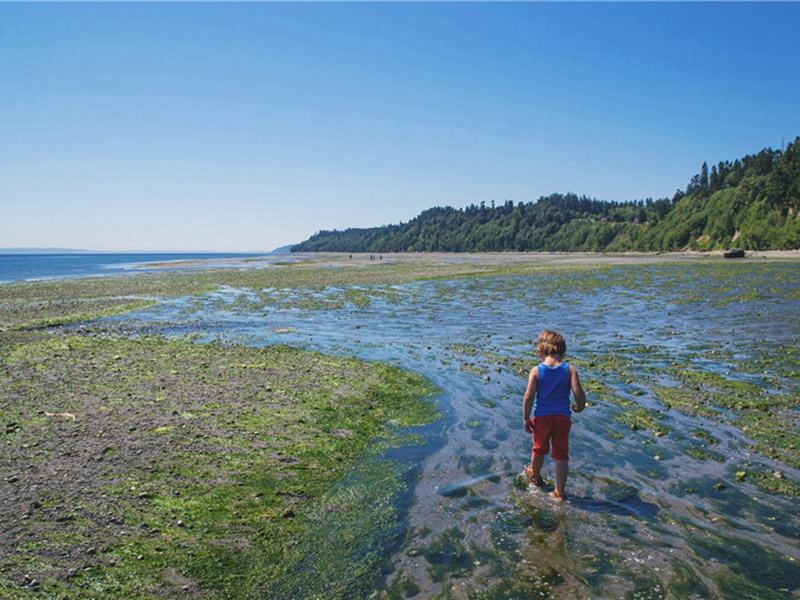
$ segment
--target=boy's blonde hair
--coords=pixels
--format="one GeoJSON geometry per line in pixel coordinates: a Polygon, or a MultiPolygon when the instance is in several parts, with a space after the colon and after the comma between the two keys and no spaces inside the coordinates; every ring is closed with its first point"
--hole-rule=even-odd
{"type": "Polygon", "coordinates": [[[555,355],[562,357],[566,354],[566,343],[564,337],[558,332],[551,330],[544,330],[539,335],[537,343],[537,352],[540,356],[545,357],[555,355]]]}

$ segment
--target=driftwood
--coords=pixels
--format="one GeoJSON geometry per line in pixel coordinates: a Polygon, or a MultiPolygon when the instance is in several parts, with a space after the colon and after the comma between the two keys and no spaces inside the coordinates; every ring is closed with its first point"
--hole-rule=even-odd
{"type": "Polygon", "coordinates": [[[745,258],[745,250],[738,248],[733,248],[724,252],[723,255],[726,258],[745,258]]]}
{"type": "Polygon", "coordinates": [[[74,421],[76,418],[74,414],[68,413],[51,413],[46,411],[42,411],[44,415],[50,417],[62,417],[71,419],[74,421]]]}

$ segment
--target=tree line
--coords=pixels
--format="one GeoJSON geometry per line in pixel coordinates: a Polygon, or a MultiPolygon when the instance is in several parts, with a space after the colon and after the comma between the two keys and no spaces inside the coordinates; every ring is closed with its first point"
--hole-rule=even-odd
{"type": "Polygon", "coordinates": [[[738,160],[720,162],[710,167],[705,162],[683,190],[677,190],[673,197],[620,202],[595,199],[570,193],[545,195],[534,202],[483,202],[460,209],[447,206],[430,208],[408,222],[371,228],[321,231],[291,248],[292,252],[471,252],[516,251],[674,251],[690,249],[706,251],[739,247],[746,250],[800,249],[800,140],[799,136],[783,150],[766,149],[738,160]]]}

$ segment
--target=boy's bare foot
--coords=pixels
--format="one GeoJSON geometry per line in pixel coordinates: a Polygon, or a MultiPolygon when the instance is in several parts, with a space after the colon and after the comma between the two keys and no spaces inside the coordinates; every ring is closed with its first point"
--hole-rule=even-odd
{"type": "Polygon", "coordinates": [[[556,490],[555,490],[551,492],[550,491],[550,496],[553,497],[556,501],[561,502],[565,502],[567,498],[565,494],[560,493],[556,490]]]}
{"type": "Polygon", "coordinates": [[[534,478],[533,468],[530,464],[525,467],[525,474],[529,482],[530,483],[538,487],[542,487],[544,485],[544,481],[541,476],[534,478]]]}

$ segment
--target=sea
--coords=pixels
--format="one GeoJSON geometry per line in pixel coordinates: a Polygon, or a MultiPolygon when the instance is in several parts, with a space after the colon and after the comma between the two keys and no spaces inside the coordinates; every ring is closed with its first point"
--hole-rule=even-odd
{"type": "Polygon", "coordinates": [[[175,268],[183,270],[189,269],[216,268],[234,265],[237,260],[245,258],[287,256],[280,253],[82,253],[0,253],[0,283],[54,279],[77,278],[169,269],[164,263],[176,263],[175,268]],[[213,259],[213,263],[186,265],[184,261],[204,261],[213,259]]]}

